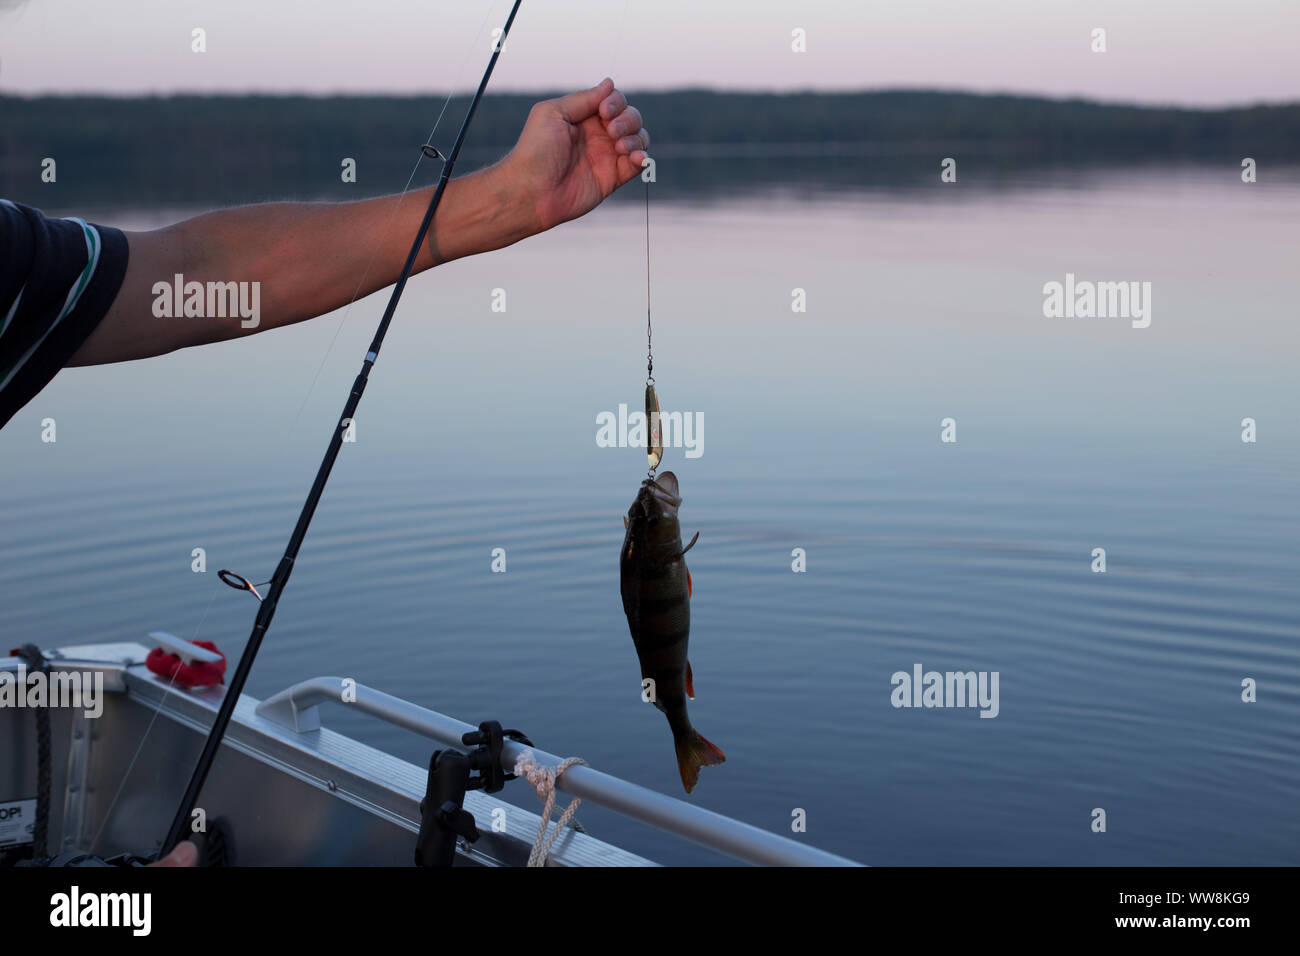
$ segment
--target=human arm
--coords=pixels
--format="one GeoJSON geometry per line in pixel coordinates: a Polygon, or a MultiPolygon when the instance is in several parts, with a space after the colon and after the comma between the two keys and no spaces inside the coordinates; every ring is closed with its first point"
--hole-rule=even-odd
{"type": "MultiPolygon", "coordinates": [[[[433,187],[404,195],[343,203],[274,203],[215,211],[151,232],[126,233],[131,253],[122,285],[110,309],[68,364],[83,365],[132,360],[275,328],[323,315],[396,281],[431,196],[433,187]],[[177,274],[187,283],[258,283],[256,325],[241,314],[184,318],[155,315],[156,288],[172,284],[177,274]]],[[[417,273],[454,259],[502,248],[584,214],[640,172],[649,140],[638,113],[608,79],[593,88],[535,105],[513,150],[496,165],[450,181],[413,269],[417,273]]]]}

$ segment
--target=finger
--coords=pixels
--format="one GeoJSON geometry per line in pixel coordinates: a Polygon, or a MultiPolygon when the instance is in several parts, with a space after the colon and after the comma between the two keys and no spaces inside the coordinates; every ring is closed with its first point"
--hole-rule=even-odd
{"type": "Polygon", "coordinates": [[[637,134],[623,137],[616,142],[616,151],[629,155],[638,150],[644,150],[648,148],[649,142],[649,134],[645,129],[641,129],[637,134]]]}
{"type": "Polygon", "coordinates": [[[606,125],[627,107],[627,100],[622,92],[616,89],[602,101],[600,108],[600,114],[606,125]]]}
{"type": "Polygon", "coordinates": [[[622,174],[620,185],[630,181],[642,174],[647,154],[644,150],[635,150],[627,156],[628,164],[628,171],[622,174]]]}
{"type": "Polygon", "coordinates": [[[635,134],[642,128],[642,117],[637,109],[630,106],[607,124],[607,132],[614,137],[621,137],[635,134]]]}
{"type": "Polygon", "coordinates": [[[601,101],[606,98],[613,88],[613,80],[607,77],[593,88],[572,93],[553,101],[561,114],[568,122],[577,124],[596,114],[601,101]]]}
{"type": "Polygon", "coordinates": [[[195,867],[198,861],[198,850],[194,843],[187,840],[177,844],[170,854],[164,858],[149,865],[157,867],[195,867]]]}

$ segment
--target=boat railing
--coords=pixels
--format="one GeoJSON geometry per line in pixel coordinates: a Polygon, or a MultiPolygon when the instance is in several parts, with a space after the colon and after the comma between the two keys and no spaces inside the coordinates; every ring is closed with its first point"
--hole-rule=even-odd
{"type": "MultiPolygon", "coordinates": [[[[561,774],[555,788],[748,863],[783,866],[857,866],[853,861],[659,793],[583,765],[573,765],[561,774]]],[[[256,708],[256,715],[300,734],[321,729],[319,704],[338,703],[455,748],[463,747],[462,735],[478,728],[351,680],[324,676],[307,679],[265,699],[256,708]]],[[[556,767],[563,760],[552,753],[507,740],[502,754],[508,770],[522,753],[530,751],[538,765],[556,767]]]]}

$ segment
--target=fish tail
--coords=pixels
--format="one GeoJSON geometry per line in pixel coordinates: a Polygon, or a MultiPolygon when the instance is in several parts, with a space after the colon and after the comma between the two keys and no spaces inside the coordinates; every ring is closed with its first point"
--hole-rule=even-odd
{"type": "Polygon", "coordinates": [[[691,793],[699,779],[700,767],[722,764],[725,760],[725,754],[718,748],[692,728],[674,740],[681,778],[687,793],[691,793]]]}

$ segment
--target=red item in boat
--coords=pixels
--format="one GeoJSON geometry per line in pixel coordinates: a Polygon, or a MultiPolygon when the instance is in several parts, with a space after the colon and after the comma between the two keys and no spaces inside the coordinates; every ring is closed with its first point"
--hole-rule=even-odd
{"type": "Polygon", "coordinates": [[[174,684],[185,687],[206,686],[214,686],[223,683],[227,662],[225,656],[212,641],[196,640],[193,644],[220,654],[222,659],[217,662],[208,663],[197,661],[187,664],[183,662],[179,656],[166,652],[160,647],[156,647],[147,655],[146,664],[149,670],[165,678],[171,679],[174,684]]]}

